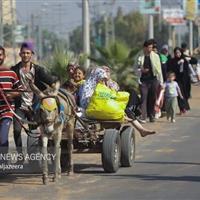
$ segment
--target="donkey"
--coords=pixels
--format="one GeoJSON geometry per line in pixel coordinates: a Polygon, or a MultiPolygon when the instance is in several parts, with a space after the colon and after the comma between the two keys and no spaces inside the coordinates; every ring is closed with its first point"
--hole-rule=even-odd
{"type": "Polygon", "coordinates": [[[31,89],[39,98],[39,102],[38,107],[35,112],[35,117],[40,129],[42,141],[42,147],[43,159],[42,166],[43,174],[42,176],[43,184],[48,184],[48,164],[47,159],[44,159],[47,154],[48,139],[52,138],[54,142],[54,151],[55,155],[54,166],[54,174],[53,181],[57,182],[60,177],[61,179],[61,166],[60,162],[61,154],[61,149],[60,145],[62,137],[62,133],[64,130],[66,135],[68,139],[67,146],[67,155],[66,153],[67,159],[66,168],[69,175],[73,170],[72,162],[73,140],[74,126],[75,120],[74,109],[73,111],[75,105],[74,101],[72,97],[69,93],[63,96],[63,93],[59,92],[60,82],[56,82],[52,88],[48,86],[46,90],[42,92],[35,86],[33,82],[29,81],[31,89]]]}

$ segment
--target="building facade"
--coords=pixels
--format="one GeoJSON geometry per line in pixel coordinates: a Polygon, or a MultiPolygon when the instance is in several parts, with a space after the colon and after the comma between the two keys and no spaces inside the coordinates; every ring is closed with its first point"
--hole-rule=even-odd
{"type": "Polygon", "coordinates": [[[3,24],[7,24],[9,25],[16,24],[16,0],[0,0],[2,10],[1,14],[2,12],[2,20],[3,24]]]}

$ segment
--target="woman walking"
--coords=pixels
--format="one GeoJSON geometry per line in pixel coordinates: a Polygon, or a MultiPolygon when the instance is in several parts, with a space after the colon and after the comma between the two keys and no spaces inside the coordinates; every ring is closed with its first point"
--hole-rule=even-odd
{"type": "Polygon", "coordinates": [[[187,60],[183,56],[181,48],[177,47],[174,50],[174,58],[171,59],[168,64],[167,69],[168,72],[171,71],[175,73],[176,79],[177,82],[179,86],[184,99],[180,99],[182,98],[178,97],[178,105],[180,110],[180,114],[182,114],[189,110],[190,110],[190,106],[188,100],[190,98],[191,88],[191,82],[189,72],[189,68],[187,60]]]}

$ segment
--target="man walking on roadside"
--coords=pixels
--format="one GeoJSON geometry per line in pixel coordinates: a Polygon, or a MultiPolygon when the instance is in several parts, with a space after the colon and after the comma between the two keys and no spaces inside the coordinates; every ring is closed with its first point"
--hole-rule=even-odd
{"type": "Polygon", "coordinates": [[[141,95],[141,101],[142,99],[141,108],[142,116],[141,121],[145,122],[148,115],[150,122],[155,122],[155,112],[154,108],[156,100],[157,95],[157,92],[159,84],[163,85],[163,79],[160,59],[158,54],[152,51],[154,42],[152,39],[148,39],[150,40],[145,41],[143,47],[143,55],[139,56],[138,59],[138,70],[140,71],[139,84],[141,95]]]}
{"type": "MultiPolygon", "coordinates": [[[[29,85],[29,81],[25,78],[28,73],[32,75],[31,76],[35,85],[42,91],[47,88],[45,86],[42,82],[43,82],[51,86],[52,84],[56,82],[57,79],[52,77],[51,75],[47,73],[44,69],[38,65],[37,65],[32,62],[32,58],[34,54],[33,44],[29,42],[23,42],[21,46],[20,52],[19,54],[21,58],[21,61],[17,64],[15,66],[11,67],[11,70],[15,71],[24,89],[29,90],[31,90],[29,85]]],[[[35,98],[33,93],[31,92],[23,92],[21,96],[20,96],[15,99],[16,113],[16,114],[25,119],[30,119],[30,108],[31,108],[35,98]]],[[[19,122],[14,118],[14,124],[13,122],[14,128],[14,138],[15,144],[17,148],[17,151],[21,153],[22,151],[22,143],[21,132],[22,128],[19,122]]]]}

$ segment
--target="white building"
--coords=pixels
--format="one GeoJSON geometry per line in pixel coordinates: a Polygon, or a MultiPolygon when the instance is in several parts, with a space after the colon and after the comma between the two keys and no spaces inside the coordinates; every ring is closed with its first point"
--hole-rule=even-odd
{"type": "Polygon", "coordinates": [[[10,25],[14,23],[15,25],[16,21],[16,0],[0,0],[0,1],[2,8],[2,18],[3,24],[8,24],[10,25]]]}

